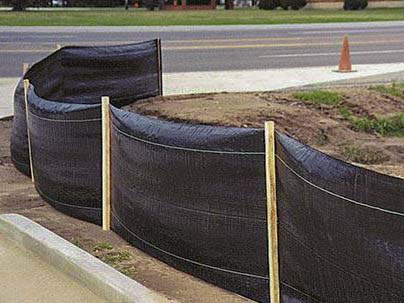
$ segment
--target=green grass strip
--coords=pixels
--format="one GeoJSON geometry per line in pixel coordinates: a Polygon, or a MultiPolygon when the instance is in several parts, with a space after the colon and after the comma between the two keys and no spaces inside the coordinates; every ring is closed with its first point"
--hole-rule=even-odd
{"type": "Polygon", "coordinates": [[[339,93],[331,91],[319,90],[313,90],[311,91],[305,91],[293,93],[293,97],[303,101],[312,103],[316,104],[333,105],[337,105],[341,102],[342,98],[342,97],[339,93]]]}
{"type": "Polygon", "coordinates": [[[404,83],[394,83],[390,85],[380,85],[372,87],[369,89],[377,91],[383,94],[387,94],[404,99],[404,83]]]}
{"type": "Polygon", "coordinates": [[[140,9],[136,10],[133,9],[126,11],[122,9],[97,9],[76,11],[78,10],[34,11],[18,12],[4,11],[0,12],[0,26],[131,26],[135,25],[150,26],[185,25],[237,25],[260,24],[296,24],[319,23],[342,22],[360,22],[404,20],[404,8],[368,9],[361,11],[327,10],[314,10],[286,11],[280,10],[268,11],[256,9],[237,9],[228,11],[223,9],[200,11],[148,11],[140,9]]]}

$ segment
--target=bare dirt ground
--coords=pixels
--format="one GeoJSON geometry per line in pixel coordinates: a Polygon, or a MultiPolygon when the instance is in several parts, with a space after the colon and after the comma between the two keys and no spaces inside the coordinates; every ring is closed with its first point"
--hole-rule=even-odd
{"type": "Polygon", "coordinates": [[[331,93],[339,97],[338,101],[330,103],[329,99],[320,102],[302,99],[296,96],[296,92],[225,93],[217,94],[201,94],[152,98],[127,106],[126,109],[162,119],[198,124],[202,124],[262,128],[265,121],[275,121],[277,130],[288,134],[307,144],[335,157],[387,174],[404,177],[404,144],[403,129],[404,120],[393,122],[400,125],[386,126],[381,118],[404,114],[404,98],[370,88],[335,88],[331,93]],[[381,134],[373,130],[366,130],[367,125],[376,119],[380,120],[375,127],[380,127],[382,132],[389,127],[398,127],[398,131],[392,135],[381,134]]]}
{"type": "Polygon", "coordinates": [[[176,270],[136,249],[130,245],[113,232],[104,232],[99,226],[69,217],[57,211],[47,204],[35,191],[30,179],[16,170],[10,160],[9,142],[12,120],[0,120],[0,213],[17,213],[25,216],[40,224],[97,257],[133,279],[173,300],[180,302],[210,303],[229,302],[234,303],[251,301],[234,294],[213,286],[191,276],[176,270]]]}

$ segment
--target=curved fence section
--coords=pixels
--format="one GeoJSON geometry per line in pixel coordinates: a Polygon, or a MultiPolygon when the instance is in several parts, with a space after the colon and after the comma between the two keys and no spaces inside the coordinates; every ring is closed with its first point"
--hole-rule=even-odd
{"type": "Polygon", "coordinates": [[[11,159],[15,167],[21,172],[26,175],[30,176],[30,164],[28,144],[27,135],[27,129],[25,107],[23,78],[18,83],[14,93],[14,105],[13,103],[14,111],[13,124],[10,142],[11,155],[11,159]]]}
{"type": "MultiPolygon", "coordinates": [[[[144,42],[132,44],[112,46],[80,47],[63,47],[32,66],[23,78],[28,80],[34,85],[36,94],[45,100],[68,104],[100,104],[100,96],[107,95],[111,97],[115,105],[120,106],[128,104],[140,99],[160,95],[162,90],[161,71],[160,44],[158,39],[144,42]]],[[[14,95],[14,116],[11,143],[11,154],[13,162],[20,171],[28,175],[30,174],[30,168],[26,127],[25,105],[23,84],[20,80],[14,95]]]]}
{"type": "Polygon", "coordinates": [[[114,230],[134,244],[155,256],[171,264],[221,286],[257,299],[264,300],[268,293],[267,272],[268,267],[266,243],[265,160],[263,154],[263,130],[196,126],[159,121],[112,107],[111,148],[112,225],[114,230]]]}
{"type": "MultiPolygon", "coordinates": [[[[263,134],[261,130],[190,125],[157,120],[111,107],[112,119],[111,145],[112,189],[112,228],[134,245],[170,264],[210,282],[261,302],[268,302],[268,258],[263,134]]],[[[277,178],[282,302],[398,302],[403,296],[404,260],[402,234],[404,230],[404,180],[383,175],[339,161],[281,134],[277,134],[277,178]]]]}
{"type": "Polygon", "coordinates": [[[277,139],[278,208],[281,275],[284,285],[290,285],[308,295],[313,302],[400,302],[404,297],[404,180],[384,175],[342,162],[313,149],[284,135],[278,134],[277,139]]]}
{"type": "MultiPolygon", "coordinates": [[[[65,48],[34,65],[25,76],[32,83],[28,91],[28,128],[35,185],[41,196],[56,208],[70,215],[97,223],[101,222],[101,95],[111,96],[111,152],[112,228],[129,242],[169,264],[210,282],[260,302],[269,302],[267,217],[265,185],[265,156],[263,131],[258,129],[221,127],[167,122],[119,109],[124,104],[161,93],[161,75],[158,41],[152,41],[134,45],[93,48],[65,48]]],[[[404,181],[342,162],[313,149],[279,132],[276,136],[276,157],[280,270],[282,302],[292,303],[345,302],[365,303],[370,302],[399,303],[404,297],[404,181]]],[[[20,82],[15,94],[16,111],[12,141],[13,162],[24,172],[29,166],[24,97],[20,82]]]]}
{"type": "Polygon", "coordinates": [[[100,112],[101,106],[97,104],[75,104],[61,103],[45,100],[37,96],[32,85],[28,94],[28,122],[35,186],[39,194],[48,202],[57,209],[72,216],[95,223],[101,224],[101,131],[100,112]]]}

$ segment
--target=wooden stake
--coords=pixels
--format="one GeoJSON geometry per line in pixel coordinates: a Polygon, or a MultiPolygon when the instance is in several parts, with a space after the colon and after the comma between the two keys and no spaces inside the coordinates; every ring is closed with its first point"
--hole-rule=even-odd
{"type": "Polygon", "coordinates": [[[110,102],[109,97],[102,97],[102,227],[104,231],[110,231],[110,225],[111,199],[111,185],[110,162],[111,151],[110,144],[110,102]]]}
{"type": "Polygon", "coordinates": [[[29,154],[30,166],[31,175],[31,179],[33,183],[35,182],[33,166],[33,160],[32,155],[31,142],[29,128],[29,117],[28,98],[28,92],[29,84],[30,84],[28,79],[25,79],[23,83],[24,83],[24,89],[25,109],[26,117],[27,133],[27,137],[29,154]]]}
{"type": "Polygon", "coordinates": [[[277,215],[276,179],[275,158],[275,131],[274,122],[265,122],[265,136],[266,158],[266,180],[267,202],[268,241],[269,272],[270,303],[280,303],[280,291],[279,272],[278,249],[277,215]]]}
{"type": "Polygon", "coordinates": [[[162,63],[161,46],[161,38],[157,39],[157,51],[158,69],[158,74],[159,80],[158,78],[159,84],[158,82],[159,88],[159,95],[162,96],[163,94],[162,68],[162,63]]]}
{"type": "Polygon", "coordinates": [[[23,75],[25,75],[29,68],[29,64],[27,63],[23,63],[23,75]]]}

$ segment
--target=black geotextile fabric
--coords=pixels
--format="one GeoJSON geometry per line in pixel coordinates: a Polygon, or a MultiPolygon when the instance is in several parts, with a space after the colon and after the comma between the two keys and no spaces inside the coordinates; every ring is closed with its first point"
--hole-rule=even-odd
{"type": "MultiPolygon", "coordinates": [[[[64,47],[51,54],[44,59],[34,64],[22,78],[30,79],[30,83],[34,85],[36,94],[43,99],[50,100],[60,103],[79,104],[99,104],[102,96],[109,96],[118,105],[122,106],[137,100],[161,94],[161,65],[159,45],[158,39],[144,42],[122,45],[86,47],[72,46],[64,47]]],[[[21,80],[16,88],[14,96],[14,116],[11,140],[11,152],[12,160],[17,168],[28,176],[30,172],[26,127],[25,108],[23,81],[21,80]]]]}
{"type": "Polygon", "coordinates": [[[23,79],[21,79],[17,85],[14,94],[14,114],[12,131],[10,140],[11,158],[16,168],[24,174],[30,176],[30,165],[27,135],[25,108],[24,92],[23,79]]]}
{"type": "MultiPolygon", "coordinates": [[[[190,125],[153,119],[112,107],[111,161],[112,175],[112,228],[131,243],[169,264],[215,284],[261,302],[268,302],[268,270],[264,143],[262,130],[190,125]]],[[[279,225],[280,267],[282,302],[396,302],[403,302],[404,258],[404,208],[404,182],[399,179],[375,173],[334,159],[282,134],[277,134],[277,178],[279,225]]]]}
{"type": "Polygon", "coordinates": [[[277,179],[280,244],[281,272],[282,281],[298,289],[312,297],[313,302],[389,302],[393,303],[404,302],[404,180],[384,175],[342,162],[315,150],[284,135],[277,134],[277,179]]]}
{"type": "MultiPolygon", "coordinates": [[[[261,302],[268,302],[268,271],[264,139],[263,130],[182,124],[153,119],[112,107],[111,159],[112,179],[112,228],[134,245],[172,265],[215,284],[261,302]]],[[[276,134],[280,269],[282,302],[291,303],[344,302],[404,302],[404,181],[344,163],[321,153],[285,135],[276,134]]],[[[157,42],[151,41],[135,45],[87,48],[75,47],[63,48],[33,66],[25,76],[31,81],[28,97],[29,109],[29,125],[36,190],[54,207],[72,216],[98,223],[101,219],[101,146],[100,97],[107,94],[118,107],[136,100],[155,95],[161,91],[157,42]]],[[[12,138],[12,158],[18,169],[30,171],[25,125],[25,108],[21,81],[15,93],[15,114],[12,138]]]]}
{"type": "Polygon", "coordinates": [[[29,109],[28,124],[30,138],[33,168],[35,181],[35,188],[41,196],[55,208],[69,215],[101,225],[101,194],[102,190],[101,171],[102,162],[101,139],[101,106],[97,104],[78,104],[60,103],[43,99],[35,94],[34,87],[30,86],[28,93],[28,105],[29,109]]]}
{"type": "Polygon", "coordinates": [[[209,126],[192,126],[184,124],[165,122],[111,107],[111,177],[112,225],[114,230],[136,246],[170,264],[216,284],[251,297],[264,300],[268,291],[267,270],[265,187],[265,163],[262,155],[263,141],[262,131],[251,129],[225,128],[209,126]]]}

